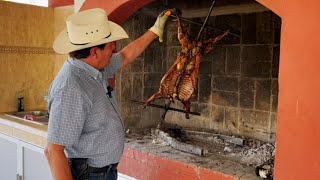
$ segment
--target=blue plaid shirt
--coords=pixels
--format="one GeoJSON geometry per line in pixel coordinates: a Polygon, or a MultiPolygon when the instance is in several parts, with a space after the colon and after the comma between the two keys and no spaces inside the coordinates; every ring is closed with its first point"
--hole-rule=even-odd
{"type": "Polygon", "coordinates": [[[52,83],[49,90],[48,101],[49,120],[47,140],[51,143],[65,146],[65,152],[68,158],[88,158],[89,165],[96,167],[102,167],[114,163],[118,163],[123,152],[124,146],[124,127],[119,112],[114,91],[111,98],[106,94],[108,83],[106,79],[111,77],[119,70],[122,59],[121,55],[117,53],[112,56],[110,63],[103,71],[99,71],[80,60],[69,58],[64,64],[52,83]]]}

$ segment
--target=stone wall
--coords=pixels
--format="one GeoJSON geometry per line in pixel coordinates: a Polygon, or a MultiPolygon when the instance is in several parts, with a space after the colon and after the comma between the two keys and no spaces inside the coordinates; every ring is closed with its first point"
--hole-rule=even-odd
{"type": "MultiPolygon", "coordinates": [[[[230,35],[223,39],[212,52],[202,57],[200,67],[196,96],[192,98],[191,111],[201,112],[201,116],[193,116],[189,119],[185,118],[183,113],[169,111],[166,117],[166,122],[184,127],[206,130],[214,130],[221,133],[241,135],[268,141],[275,141],[277,111],[279,48],[281,19],[270,11],[256,13],[224,15],[209,18],[208,25],[220,29],[230,29],[232,33],[240,34],[239,37],[230,35]]],[[[169,20],[166,30],[165,39],[162,44],[155,40],[139,59],[120,73],[117,77],[117,84],[119,99],[122,104],[123,115],[127,125],[134,128],[153,127],[159,122],[162,110],[150,107],[143,110],[138,106],[129,102],[131,100],[145,101],[158,90],[161,79],[174,62],[181,47],[177,39],[177,22],[169,20]]],[[[155,18],[147,18],[136,14],[125,23],[125,27],[131,38],[119,44],[120,48],[125,44],[138,37],[154,23],[155,18]]],[[[185,27],[189,29],[191,35],[196,37],[200,28],[189,23],[184,23],[185,27]]],[[[221,32],[205,29],[202,39],[215,36],[221,32]]],[[[182,104],[177,101],[171,106],[182,109],[182,104]]],[[[203,22],[205,18],[194,18],[192,21],[203,22]]],[[[156,100],[156,104],[164,105],[164,100],[156,100]]]]}

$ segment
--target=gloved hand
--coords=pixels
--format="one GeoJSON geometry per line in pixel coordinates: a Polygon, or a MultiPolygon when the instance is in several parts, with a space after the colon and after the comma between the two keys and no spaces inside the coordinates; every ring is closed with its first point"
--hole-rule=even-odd
{"type": "Polygon", "coordinates": [[[163,33],[166,21],[171,14],[171,13],[175,13],[176,11],[176,9],[170,9],[166,10],[159,14],[155,23],[149,30],[153,32],[154,33],[159,36],[159,41],[162,42],[163,42],[163,33]]]}

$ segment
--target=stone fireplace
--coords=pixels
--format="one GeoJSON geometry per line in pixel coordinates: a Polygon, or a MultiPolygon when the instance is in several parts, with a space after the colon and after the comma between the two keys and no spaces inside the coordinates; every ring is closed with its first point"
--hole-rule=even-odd
{"type": "MultiPolygon", "coordinates": [[[[238,4],[232,1],[222,3],[218,1],[216,5],[217,13],[210,17],[207,23],[208,28],[204,29],[201,38],[205,39],[216,36],[226,30],[230,30],[231,34],[219,42],[215,49],[202,57],[199,72],[197,90],[196,94],[191,100],[191,111],[199,112],[201,116],[191,115],[190,119],[186,119],[184,113],[172,111],[168,111],[165,118],[165,124],[172,126],[177,126],[183,129],[194,130],[202,132],[212,132],[237,137],[254,139],[274,144],[276,140],[277,108],[278,102],[278,82],[279,62],[281,18],[265,7],[254,1],[248,1],[238,4]],[[223,8],[232,9],[224,12],[223,8]]],[[[164,110],[151,107],[144,109],[130,101],[134,100],[144,102],[153,94],[158,91],[161,79],[173,64],[181,48],[177,38],[177,22],[175,18],[170,17],[167,24],[163,43],[155,41],[148,47],[142,56],[130,66],[122,70],[116,77],[116,89],[122,112],[122,116],[130,132],[145,131],[156,127],[164,110]]],[[[187,17],[192,23],[183,20],[183,26],[189,30],[191,36],[197,36],[210,5],[211,0],[194,8],[192,1],[180,4],[178,3],[174,6],[162,1],[158,1],[145,6],[124,22],[123,26],[129,34],[130,38],[117,44],[119,49],[140,36],[153,24],[157,15],[165,8],[178,6],[182,11],[182,17],[187,17]]],[[[238,167],[237,163],[229,163],[225,159],[218,162],[227,164],[212,169],[221,169],[221,171],[236,178],[253,179],[254,170],[252,168],[238,167]],[[238,173],[231,173],[236,169],[238,173]]],[[[143,137],[134,136],[133,139],[142,140],[134,143],[141,143],[146,147],[150,146],[143,137]]],[[[183,109],[182,102],[176,101],[170,106],[179,109],[183,109]]],[[[164,105],[165,100],[156,100],[153,104],[164,105]]],[[[196,165],[204,167],[209,164],[204,162],[196,165]]],[[[210,161],[217,157],[206,157],[210,161]]],[[[181,158],[187,158],[182,153],[181,158]]],[[[195,164],[188,161],[184,163],[195,164]]],[[[240,167],[242,162],[238,162],[240,167]]],[[[131,149],[132,153],[136,151],[131,149]]]]}
{"type": "MultiPolygon", "coordinates": [[[[319,117],[318,108],[320,105],[317,99],[319,90],[319,69],[319,53],[318,48],[319,37],[314,35],[318,33],[319,25],[319,13],[317,7],[319,7],[319,2],[314,0],[308,1],[308,3],[301,3],[301,1],[293,0],[289,2],[272,0],[256,0],[281,17],[281,38],[280,58],[278,82],[279,86],[278,97],[278,105],[277,112],[273,112],[271,105],[277,101],[270,102],[271,110],[275,116],[270,118],[277,118],[276,132],[277,148],[275,162],[275,179],[319,179],[319,157],[318,153],[320,148],[318,137],[319,117]]],[[[160,179],[164,177],[167,179],[238,179],[233,177],[219,174],[224,173],[220,169],[219,172],[183,163],[179,160],[176,161],[167,159],[163,156],[143,152],[134,147],[127,146],[120,170],[140,179],[160,179]]],[[[131,0],[120,0],[112,1],[112,6],[108,3],[104,3],[100,0],[87,0],[80,9],[82,10],[95,7],[103,8],[110,13],[110,18],[116,22],[121,23],[126,22],[126,26],[130,26],[127,20],[130,15],[135,13],[140,8],[152,1],[146,0],[133,1],[131,0]]],[[[141,116],[139,111],[131,111],[132,107],[128,105],[121,109],[125,112],[133,112],[134,115],[123,114],[125,118],[133,116],[142,117],[143,124],[127,119],[129,127],[133,127],[142,128],[146,126],[153,127],[158,121],[151,118],[154,114],[157,116],[161,113],[156,110],[150,110],[144,111],[145,115],[141,116]]],[[[144,92],[138,92],[132,90],[135,95],[141,99],[147,98],[144,92]]],[[[140,24],[136,27],[130,28],[132,32],[141,27],[150,28],[144,24],[140,24]]],[[[234,166],[225,169],[235,172],[234,166]]],[[[121,85],[117,83],[118,87],[131,85],[125,83],[121,85]]],[[[202,4],[202,0],[192,5],[202,4]]],[[[144,82],[144,78],[140,77],[135,78],[140,78],[141,82],[144,82]]],[[[272,89],[271,96],[276,95],[272,89]]],[[[122,105],[125,105],[126,101],[121,101],[122,105]]],[[[152,24],[154,18],[151,19],[149,24],[152,24]]],[[[273,125],[269,124],[270,132],[273,125]]],[[[247,11],[242,13],[247,14],[252,13],[247,11]]],[[[278,65],[274,62],[271,66],[278,65]]],[[[272,134],[268,139],[272,140],[272,134]]],[[[175,1],[163,1],[166,2],[177,2],[175,1]]],[[[275,35],[274,37],[280,36],[280,34],[275,35]]],[[[274,28],[280,28],[278,25],[274,28]]],[[[141,59],[140,63],[144,63],[141,59]]],[[[247,179],[243,177],[239,179],[247,179]]]]}
{"type": "MultiPolygon", "coordinates": [[[[192,98],[191,111],[200,112],[201,116],[191,115],[191,119],[186,119],[183,113],[171,111],[166,114],[165,123],[176,124],[183,127],[206,130],[212,130],[216,132],[254,138],[265,141],[275,141],[276,131],[278,92],[278,82],[279,60],[280,38],[281,18],[261,5],[253,1],[252,7],[259,5],[264,11],[254,12],[254,8],[249,12],[240,13],[236,10],[225,14],[210,17],[207,25],[219,30],[206,28],[202,34],[204,38],[212,37],[228,29],[235,35],[229,35],[218,43],[215,49],[209,54],[204,55],[201,60],[196,95],[192,98]]],[[[160,120],[163,110],[150,107],[144,109],[130,102],[130,100],[146,101],[151,95],[158,91],[160,81],[163,76],[173,64],[181,48],[177,38],[177,23],[173,17],[169,18],[163,43],[155,41],[135,63],[123,70],[117,77],[117,91],[121,104],[123,117],[130,128],[147,128],[154,127],[160,120]]],[[[152,25],[157,14],[156,7],[163,4],[156,2],[137,12],[123,24],[130,35],[130,39],[120,44],[120,48],[124,45],[141,35],[152,25]]],[[[186,16],[194,16],[188,20],[201,24],[205,17],[197,17],[191,12],[198,9],[182,9],[182,17],[186,11],[186,16]]],[[[190,35],[197,36],[201,26],[183,21],[184,27],[189,29],[190,35]]],[[[182,104],[177,100],[171,107],[182,109],[182,104]]],[[[164,105],[164,100],[158,100],[153,103],[164,105]]],[[[192,8],[192,4],[185,2],[184,6],[192,8]]],[[[218,8],[224,8],[219,6],[219,0],[217,4],[218,8]]],[[[226,6],[234,6],[234,3],[226,6]]]]}

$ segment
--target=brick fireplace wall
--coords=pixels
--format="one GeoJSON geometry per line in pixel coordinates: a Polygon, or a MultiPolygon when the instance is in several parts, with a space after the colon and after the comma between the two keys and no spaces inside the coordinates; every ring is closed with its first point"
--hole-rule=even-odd
{"type": "MultiPolygon", "coordinates": [[[[198,82],[198,88],[196,96],[192,98],[191,111],[201,112],[201,116],[193,116],[189,119],[185,118],[183,113],[169,111],[166,117],[166,122],[184,127],[205,130],[212,130],[223,133],[241,135],[267,141],[275,141],[277,114],[280,35],[281,19],[270,11],[256,13],[223,15],[209,18],[208,25],[221,29],[229,29],[234,33],[241,34],[237,37],[230,35],[221,41],[212,52],[202,57],[200,67],[198,82]]],[[[155,41],[135,63],[123,70],[117,76],[117,94],[122,106],[122,113],[128,127],[137,128],[155,127],[159,121],[162,110],[149,107],[145,110],[129,101],[131,100],[146,101],[151,95],[158,91],[160,80],[174,62],[181,47],[177,39],[177,22],[169,20],[165,34],[166,38],[163,43],[155,41]]],[[[123,24],[131,38],[118,44],[119,48],[141,35],[154,23],[156,17],[145,17],[138,12],[123,24]]],[[[185,27],[189,29],[192,36],[196,36],[201,26],[195,26],[184,22],[185,27]]],[[[205,39],[219,34],[219,32],[207,29],[203,33],[205,39]]],[[[183,109],[182,104],[177,101],[171,106],[183,109]]],[[[194,18],[193,21],[202,23],[205,18],[194,18]]],[[[158,100],[154,103],[164,105],[164,100],[158,100]]]]}

